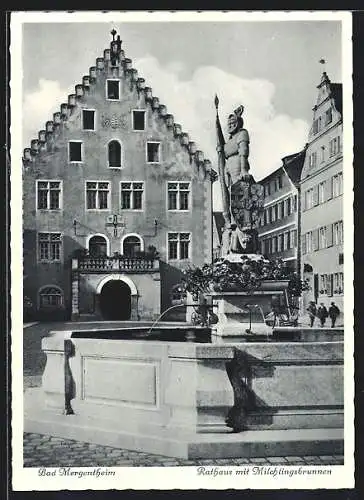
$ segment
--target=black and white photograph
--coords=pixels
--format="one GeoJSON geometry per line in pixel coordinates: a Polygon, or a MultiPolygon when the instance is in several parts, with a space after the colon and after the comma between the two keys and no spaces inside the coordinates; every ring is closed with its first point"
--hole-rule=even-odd
{"type": "Polygon", "coordinates": [[[285,489],[350,488],[354,486],[353,249],[353,161],[351,12],[203,12],[29,12],[11,13],[11,204],[12,334],[12,472],[13,490],[194,489],[285,489]]]}

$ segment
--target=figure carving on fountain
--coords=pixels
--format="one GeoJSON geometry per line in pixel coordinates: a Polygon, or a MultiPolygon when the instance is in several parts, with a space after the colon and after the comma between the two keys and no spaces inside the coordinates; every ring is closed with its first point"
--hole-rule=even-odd
{"type": "Polygon", "coordinates": [[[258,249],[257,224],[262,212],[264,199],[264,190],[262,185],[255,183],[254,178],[250,173],[249,156],[249,133],[244,127],[244,122],[242,116],[244,108],[241,104],[228,118],[228,127],[229,138],[226,143],[222,131],[218,114],[218,99],[216,95],[215,102],[217,113],[216,121],[217,133],[217,149],[219,160],[219,174],[222,191],[223,207],[223,213],[225,224],[222,237],[222,255],[233,259],[232,254],[256,254],[258,249]]]}

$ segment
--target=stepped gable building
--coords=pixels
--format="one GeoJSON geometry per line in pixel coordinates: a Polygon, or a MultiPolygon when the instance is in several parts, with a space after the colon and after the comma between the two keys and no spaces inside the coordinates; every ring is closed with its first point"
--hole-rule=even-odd
{"type": "Polygon", "coordinates": [[[300,179],[306,152],[304,149],[298,153],[287,156],[282,159],[282,166],[258,182],[264,186],[264,211],[261,218],[258,230],[261,253],[268,258],[272,259],[279,258],[283,260],[290,269],[299,272],[300,268],[300,249],[299,245],[300,227],[300,179]]]}
{"type": "Polygon", "coordinates": [[[313,122],[309,133],[307,150],[305,163],[301,175],[301,194],[302,198],[301,209],[302,258],[301,267],[303,277],[309,279],[311,290],[304,294],[302,307],[306,310],[309,299],[328,306],[333,300],[343,312],[343,296],[344,292],[343,271],[343,165],[342,142],[343,121],[342,114],[342,84],[332,83],[325,71],[318,86],[318,95],[316,104],[313,109],[313,122]]]}
{"type": "Polygon", "coordinates": [[[24,295],[32,300],[34,317],[57,317],[77,319],[154,319],[170,306],[173,289],[180,280],[182,270],[188,266],[210,262],[212,257],[212,183],[217,177],[209,161],[159,100],[122,51],[120,38],[113,29],[110,46],[75,87],[75,91],[46,124],[24,152],[23,165],[24,251],[24,295]]]}

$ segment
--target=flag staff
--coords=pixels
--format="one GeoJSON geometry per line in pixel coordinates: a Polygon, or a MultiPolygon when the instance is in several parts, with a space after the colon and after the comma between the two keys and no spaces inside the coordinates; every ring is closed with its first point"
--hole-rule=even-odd
{"type": "Polygon", "coordinates": [[[224,149],[225,141],[222,130],[219,117],[218,110],[219,100],[216,94],[215,96],[216,120],[217,146],[218,160],[218,168],[221,190],[222,195],[223,215],[224,220],[226,228],[230,226],[231,222],[230,211],[230,197],[229,193],[228,188],[225,181],[225,156],[224,149]]]}

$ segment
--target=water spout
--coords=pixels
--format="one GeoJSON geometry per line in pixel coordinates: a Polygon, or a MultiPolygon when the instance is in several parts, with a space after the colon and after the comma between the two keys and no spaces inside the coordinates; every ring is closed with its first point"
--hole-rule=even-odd
{"type": "Polygon", "coordinates": [[[148,332],[146,333],[150,334],[152,330],[162,318],[166,313],[175,308],[180,307],[186,307],[186,304],[176,304],[171,306],[164,311],[163,312],[152,325],[148,332]]]}

